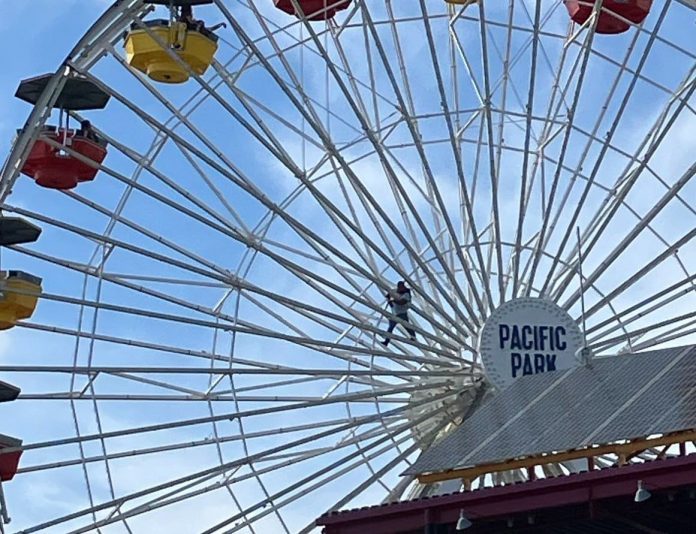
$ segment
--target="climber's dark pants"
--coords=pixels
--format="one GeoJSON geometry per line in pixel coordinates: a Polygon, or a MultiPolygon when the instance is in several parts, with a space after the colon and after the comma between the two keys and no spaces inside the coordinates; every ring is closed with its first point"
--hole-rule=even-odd
{"type": "MultiPolygon", "coordinates": [[[[415,330],[411,327],[409,327],[410,323],[407,313],[403,313],[399,314],[396,314],[396,317],[402,321],[406,330],[411,338],[415,338],[415,330]]],[[[388,334],[392,332],[398,323],[397,320],[389,319],[389,324],[387,330],[388,334]]],[[[386,346],[389,342],[390,338],[388,335],[383,343],[386,346]]]]}

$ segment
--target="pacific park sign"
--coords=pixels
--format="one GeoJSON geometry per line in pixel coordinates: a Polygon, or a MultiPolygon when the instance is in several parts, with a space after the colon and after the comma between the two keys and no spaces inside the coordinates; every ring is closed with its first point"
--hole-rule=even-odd
{"type": "Polygon", "coordinates": [[[493,312],[484,325],[479,338],[479,352],[489,380],[499,389],[507,387],[513,380],[522,376],[544,373],[574,367],[581,363],[577,355],[583,344],[582,332],[577,324],[567,312],[552,302],[541,298],[524,297],[512,300],[504,303],[493,312]]]}

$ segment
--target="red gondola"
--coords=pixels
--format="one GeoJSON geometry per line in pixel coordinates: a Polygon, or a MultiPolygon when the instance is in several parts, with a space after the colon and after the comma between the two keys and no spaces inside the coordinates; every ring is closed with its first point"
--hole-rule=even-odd
{"type": "MultiPolygon", "coordinates": [[[[4,454],[0,454],[0,481],[4,482],[11,480],[16,474],[22,452],[22,450],[16,451],[4,454]]],[[[0,434],[0,449],[20,447],[23,441],[1,434],[0,434]]]]}
{"type": "Polygon", "coordinates": [[[75,131],[71,130],[65,136],[65,130],[44,133],[35,143],[22,169],[22,173],[35,179],[36,183],[44,187],[63,190],[74,188],[78,183],[93,180],[99,170],[90,165],[64,153],[59,149],[51,145],[41,138],[50,139],[69,148],[74,151],[97,163],[102,163],[107,155],[106,147],[86,137],[76,135],[75,131]]]}
{"type": "MultiPolygon", "coordinates": [[[[596,33],[605,34],[615,34],[624,32],[630,29],[631,25],[613,15],[612,12],[636,24],[642,23],[650,12],[652,0],[604,0],[596,27],[596,33]]],[[[595,1],[565,0],[566,7],[573,21],[581,25],[588,20],[592,12],[595,1]]]]}
{"type": "MultiPolygon", "coordinates": [[[[101,141],[92,128],[89,121],[83,121],[81,130],[77,131],[69,129],[67,111],[103,109],[111,96],[93,82],[79,75],[69,74],[63,83],[62,88],[55,101],[54,107],[60,109],[61,121],[58,127],[47,126],[33,145],[21,172],[35,179],[38,184],[44,187],[63,190],[75,187],[78,183],[93,180],[99,170],[68,154],[68,149],[73,151],[96,163],[102,163],[107,155],[106,143],[101,141]],[[49,140],[59,144],[62,148],[51,146],[49,140]],[[62,117],[67,118],[63,124],[62,117]]],[[[36,104],[54,76],[47,74],[21,81],[15,96],[29,103],[36,104]]]]}
{"type": "MultiPolygon", "coordinates": [[[[349,7],[352,0],[298,0],[298,3],[308,20],[312,21],[325,20],[333,18],[339,10],[343,10],[349,7]]],[[[274,0],[276,7],[281,10],[287,13],[299,16],[295,9],[291,0],[274,0]]]]}

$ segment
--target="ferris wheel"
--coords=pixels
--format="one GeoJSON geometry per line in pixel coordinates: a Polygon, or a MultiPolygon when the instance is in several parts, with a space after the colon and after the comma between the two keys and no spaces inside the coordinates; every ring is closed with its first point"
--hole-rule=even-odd
{"type": "MultiPolygon", "coordinates": [[[[484,353],[485,329],[507,305],[524,316],[531,307],[544,307],[577,329],[576,344],[587,358],[693,343],[696,326],[696,157],[696,3],[690,0],[645,1],[305,0],[117,0],[92,26],[53,74],[22,81],[16,94],[32,106],[3,167],[0,185],[2,250],[0,385],[0,405],[0,522],[7,532],[312,533],[315,519],[325,511],[460,489],[442,484],[427,486],[400,474],[436,440],[447,434],[507,382],[484,353]]],[[[482,486],[522,480],[524,472],[509,472],[475,482],[482,486]]],[[[512,375],[554,370],[519,359],[512,375]]],[[[548,475],[576,467],[548,466],[548,475]]]]}

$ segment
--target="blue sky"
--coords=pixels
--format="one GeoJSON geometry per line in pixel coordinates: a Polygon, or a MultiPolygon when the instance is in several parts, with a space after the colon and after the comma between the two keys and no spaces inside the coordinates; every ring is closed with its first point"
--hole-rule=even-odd
{"type": "MultiPolygon", "coordinates": [[[[84,31],[111,2],[104,0],[0,0],[5,10],[0,26],[4,44],[0,92],[4,97],[0,121],[0,156],[7,152],[15,129],[23,124],[30,106],[12,97],[20,79],[55,70],[84,31]]],[[[298,179],[243,128],[219,103],[207,100],[191,119],[221,149],[220,153],[277,203],[297,187],[298,179]]],[[[124,216],[223,269],[236,270],[247,247],[138,192],[129,200],[124,216]]],[[[19,526],[86,506],[81,471],[77,467],[22,477],[9,486],[19,526]]],[[[225,354],[230,351],[230,336],[210,327],[167,323],[134,315],[101,312],[96,332],[187,349],[225,354]]],[[[87,342],[75,348],[71,337],[17,329],[2,334],[0,357],[12,363],[72,365],[73,350],[81,364],[89,360],[87,342]]],[[[66,196],[36,187],[28,178],[20,178],[10,202],[101,233],[106,217],[66,196]]],[[[202,447],[185,453],[159,454],[121,464],[116,491],[125,493],[147,483],[144,471],[159,481],[218,461],[202,447]]],[[[68,402],[53,403],[55,410],[46,418],[47,401],[21,403],[22,410],[5,419],[8,434],[24,436],[31,442],[74,435],[68,402]]],[[[303,62],[305,88],[320,105],[326,103],[350,125],[331,119],[331,137],[340,144],[348,142],[362,130],[334,82],[326,92],[323,85],[327,72],[320,58],[307,52],[303,62]]],[[[103,424],[109,429],[207,414],[205,403],[104,403],[103,424]]],[[[422,60],[425,44],[419,23],[404,23],[403,44],[418,113],[438,113],[439,101],[430,62],[422,60]]],[[[336,367],[337,362],[328,356],[278,340],[240,335],[236,340],[237,354],[283,365],[336,367]]],[[[657,175],[671,184],[694,161],[696,121],[691,111],[678,123],[651,163],[657,175]]],[[[665,93],[641,81],[614,143],[628,154],[635,149],[665,103],[665,93]]],[[[334,312],[339,308],[267,257],[258,255],[246,279],[278,293],[334,312]]],[[[96,125],[131,148],[145,153],[154,137],[150,127],[113,99],[107,109],[90,115],[96,125]]],[[[97,342],[94,364],[207,366],[208,361],[150,349],[115,346],[97,342]]],[[[169,142],[154,165],[180,186],[230,219],[224,207],[174,145],[169,142]]],[[[304,127],[298,112],[262,68],[251,68],[241,76],[237,85],[298,129],[304,127]]],[[[277,315],[248,300],[241,304],[241,317],[286,334],[298,334],[280,320],[290,316],[295,325],[321,340],[333,339],[336,335],[267,299],[259,300],[277,315]]],[[[106,57],[93,72],[159,120],[166,121],[170,113],[112,58],[106,57]]],[[[594,57],[575,124],[590,131],[599,113],[594,101],[605,97],[617,68],[594,57]]],[[[105,302],[208,320],[212,317],[134,290],[106,283],[100,298],[105,302]]],[[[314,198],[305,190],[287,211],[342,251],[352,249],[314,198]]],[[[2,257],[45,277],[44,292],[80,298],[82,275],[16,254],[2,257]]],[[[405,233],[384,169],[373,154],[352,165],[354,171],[405,233]]],[[[435,178],[445,194],[445,205],[458,223],[459,201],[449,145],[433,143],[426,150],[435,178]]],[[[264,206],[210,165],[198,162],[251,228],[267,213],[264,206]]],[[[107,266],[114,273],[205,278],[118,248],[107,266]]],[[[47,225],[36,249],[72,260],[86,262],[95,244],[47,225]]],[[[645,74],[674,89],[692,64],[660,42],[646,66],[645,74]]],[[[609,271],[598,287],[609,290],[663,246],[651,235],[643,235],[609,271]]],[[[513,221],[521,164],[519,152],[504,152],[501,203],[507,221],[513,221]]],[[[94,182],[76,190],[91,202],[113,209],[125,187],[116,179],[102,172],[94,182]]],[[[324,157],[324,150],[302,146],[297,133],[268,114],[263,116],[296,162],[304,151],[310,165],[324,157]]],[[[157,445],[161,442],[207,438],[212,430],[208,426],[167,435],[115,440],[110,451],[157,445]]],[[[39,323],[66,328],[76,327],[76,306],[43,300],[33,319],[39,323]]],[[[624,211],[587,261],[588,270],[596,267],[635,222],[635,215],[624,211]]],[[[374,112],[367,90],[369,74],[360,30],[353,29],[356,39],[346,47],[347,59],[360,79],[367,109],[374,112]]],[[[190,286],[152,285],[147,286],[203,306],[214,306],[222,290],[190,286]]],[[[650,274],[638,290],[618,299],[627,306],[664,284],[684,276],[671,259],[664,270],[650,274]]],[[[693,226],[693,214],[683,206],[673,204],[656,223],[672,239],[693,226]]],[[[666,188],[648,173],[630,199],[639,214],[645,213],[666,188]]],[[[693,53],[693,25],[685,24],[674,7],[662,33],[693,53]]],[[[120,240],[182,260],[183,255],[120,224],[113,234],[120,240]]],[[[66,391],[69,376],[23,376],[16,376],[28,392],[66,391]]],[[[393,149],[401,166],[395,173],[405,182],[407,173],[422,187],[422,167],[412,147],[393,149]]],[[[490,213],[487,151],[483,152],[475,214],[484,222],[490,213]]],[[[200,215],[204,210],[146,172],[140,183],[200,215]]],[[[286,223],[276,220],[269,232],[270,238],[308,253],[315,253],[286,223]]],[[[608,188],[624,169],[628,156],[611,152],[596,180],[608,188]]],[[[597,49],[619,62],[633,34],[598,38],[597,49]]],[[[386,75],[379,71],[376,82],[385,101],[377,99],[382,121],[398,116],[386,75]]],[[[337,283],[346,283],[326,265],[276,247],[272,249],[337,283]]],[[[99,380],[99,393],[149,392],[155,390],[111,377],[99,380]]],[[[551,91],[551,69],[542,64],[538,74],[536,114],[546,116],[545,99],[551,91]]],[[[325,163],[326,177],[317,183],[320,190],[348,213],[338,181],[325,163]]],[[[26,465],[77,457],[75,447],[25,454],[26,465]]],[[[272,419],[248,420],[246,430],[293,425],[298,417],[284,414],[272,419]]],[[[112,147],[107,164],[128,178],[135,172],[135,164],[112,147]]],[[[196,88],[194,81],[179,87],[158,87],[178,107],[196,88]]],[[[512,74],[524,102],[528,78],[528,57],[524,55],[512,74]]],[[[90,467],[98,500],[109,498],[101,462],[90,467]]],[[[559,5],[548,29],[561,35],[567,28],[567,18],[559,2],[547,0],[543,6],[559,5]]],[[[513,147],[522,145],[519,114],[507,126],[504,143],[513,147]]],[[[462,23],[460,37],[465,48],[477,49],[476,23],[462,23]]],[[[462,108],[477,106],[474,93],[460,65],[462,108]]],[[[446,131],[442,122],[420,121],[425,140],[437,140],[446,131]]],[[[272,0],[256,2],[272,22],[283,25],[293,20],[272,10],[272,0]]],[[[575,131],[567,160],[576,164],[587,137],[575,131]]],[[[254,35],[261,33],[254,18],[233,0],[229,3],[254,35]]],[[[217,59],[229,60],[237,41],[228,27],[217,59]]],[[[311,385],[279,389],[278,394],[322,394],[325,388],[311,385]]],[[[280,486],[303,473],[304,465],[268,477],[280,486]]],[[[96,431],[86,401],[79,410],[82,431],[96,431]]],[[[327,487],[321,496],[334,502],[352,481],[327,487]]],[[[411,135],[402,124],[391,134],[390,143],[407,143],[411,135]]],[[[475,149],[473,141],[466,145],[465,171],[473,174],[475,149]]],[[[344,151],[349,159],[370,150],[369,142],[363,141],[344,151]]],[[[204,515],[219,516],[218,497],[204,500],[204,515]]],[[[179,386],[205,389],[206,376],[180,380],[179,386]]],[[[370,237],[381,243],[361,206],[357,215],[370,237]]],[[[692,244],[679,251],[693,273],[696,259],[692,244]]],[[[347,415],[345,410],[321,409],[316,420],[347,415]]],[[[586,213],[600,203],[607,191],[595,188],[586,213]]],[[[318,509],[310,507],[293,509],[298,524],[318,509]]],[[[292,43],[300,34],[296,27],[278,38],[283,46],[292,43]]],[[[614,100],[597,136],[601,138],[619,104],[614,100]]],[[[521,113],[525,105],[509,94],[506,108],[521,113]]],[[[594,144],[582,171],[589,172],[599,149],[594,144]]],[[[429,209],[409,184],[417,209],[429,214],[429,209]]],[[[562,42],[548,40],[547,49],[554,60],[562,42]]],[[[241,494],[249,500],[259,494],[252,481],[241,494]]],[[[417,13],[416,2],[397,1],[393,5],[417,13]]],[[[299,71],[300,55],[296,51],[286,54],[291,65],[299,71]]],[[[434,29],[439,43],[446,42],[446,25],[434,29]]],[[[505,21],[505,9],[490,8],[489,15],[505,21]]],[[[237,99],[223,87],[220,92],[241,111],[237,99]]],[[[561,135],[549,147],[550,156],[558,155],[561,135]]],[[[234,410],[229,402],[215,405],[216,413],[234,410]]],[[[372,407],[361,405],[348,415],[371,413],[372,407]]],[[[197,138],[180,127],[179,132],[200,148],[197,138]]],[[[96,299],[96,283],[87,287],[87,299],[96,299]]],[[[239,431],[232,422],[221,427],[228,435],[239,431]]],[[[365,504],[380,499],[377,491],[363,498],[365,504]]],[[[279,442],[275,436],[256,442],[268,446],[279,442]]],[[[244,453],[230,443],[228,458],[244,453]]],[[[502,43],[506,33],[498,27],[492,34],[502,43]]],[[[635,53],[627,63],[634,69],[641,58],[635,53]]],[[[473,126],[466,141],[475,140],[480,130],[473,126]]],[[[515,36],[513,47],[522,46],[527,36],[515,36]]],[[[648,38],[642,34],[635,49],[642,50],[648,38]]],[[[474,64],[474,75],[481,83],[481,66],[474,64]]],[[[518,9],[516,22],[526,24],[525,15],[518,9]]],[[[578,188],[573,190],[568,206],[578,199],[578,188]]],[[[384,30],[387,54],[394,52],[384,30]]],[[[89,446],[88,454],[100,454],[98,446],[89,446]]],[[[229,505],[228,496],[222,495],[219,506],[229,505]]],[[[534,220],[540,208],[533,198],[534,220]]],[[[327,462],[321,459],[311,462],[314,468],[327,462]]],[[[359,206],[356,194],[349,194],[350,201],[359,206]]],[[[696,193],[692,183],[684,197],[696,193]]],[[[204,155],[214,154],[209,147],[201,148],[204,155]]],[[[657,16],[653,13],[646,24],[654,24],[657,16]]],[[[369,289],[380,300],[379,288],[369,289]]],[[[501,63],[493,63],[493,78],[501,63]]],[[[376,1],[375,14],[384,15],[376,1]]],[[[685,302],[678,299],[675,314],[685,302]]],[[[233,301],[223,309],[231,314],[233,301]]],[[[690,300],[682,309],[694,309],[690,300]]]]}

